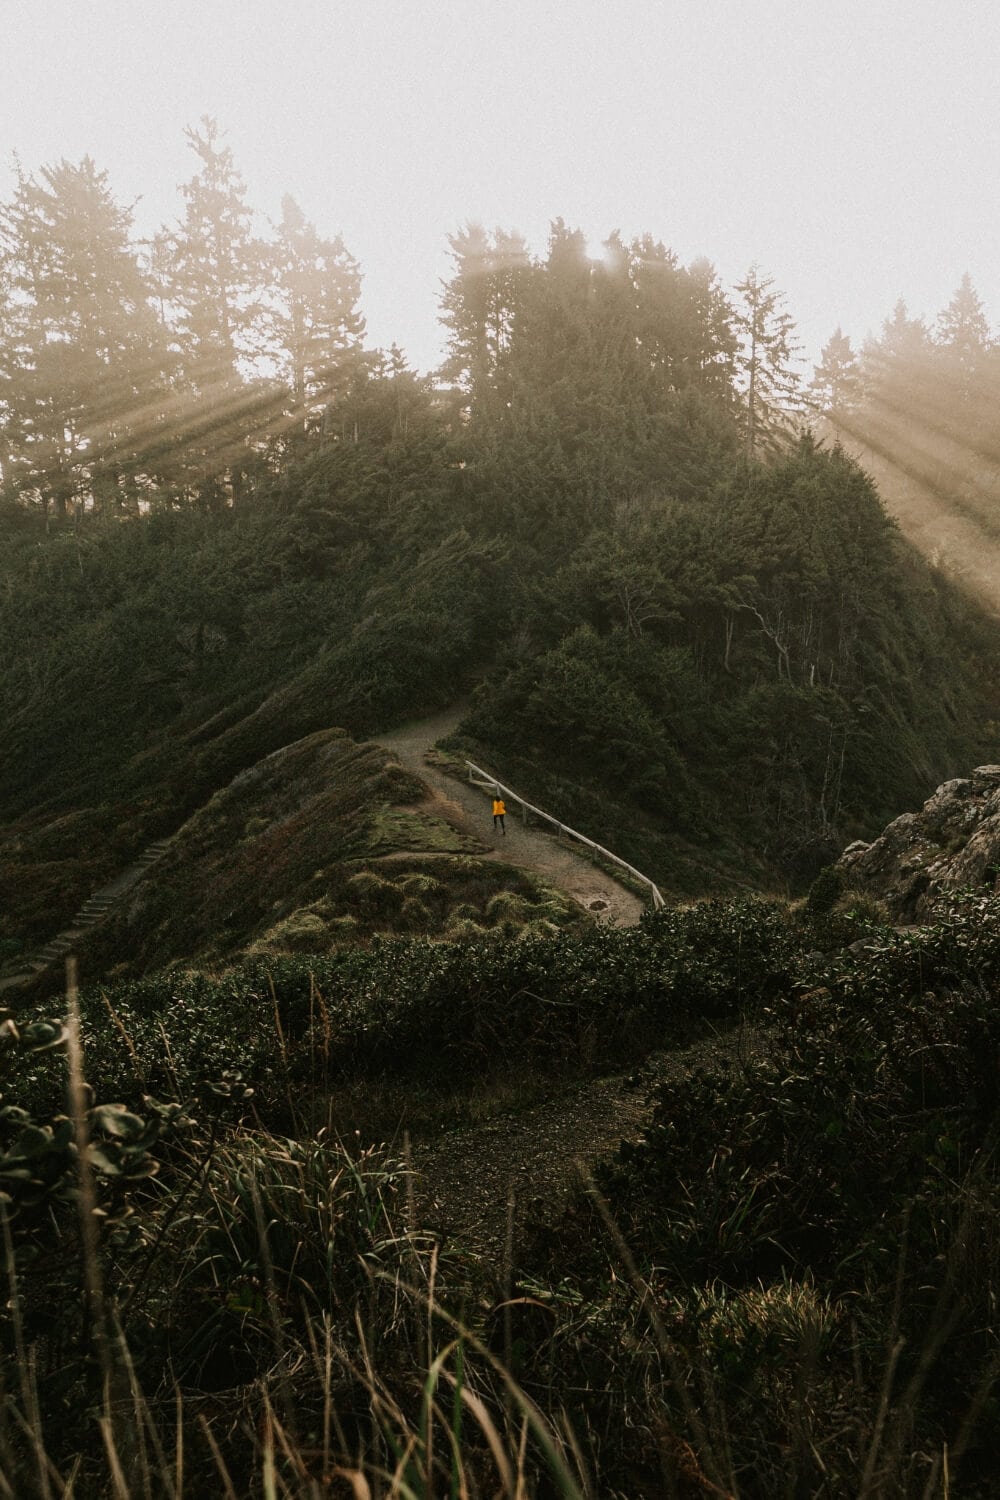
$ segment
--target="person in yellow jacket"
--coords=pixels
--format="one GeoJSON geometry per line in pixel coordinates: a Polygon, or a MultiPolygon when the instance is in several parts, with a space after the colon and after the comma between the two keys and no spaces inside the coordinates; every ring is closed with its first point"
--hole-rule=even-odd
{"type": "Polygon", "coordinates": [[[504,836],[506,831],[504,822],[506,809],[505,804],[501,797],[498,788],[495,792],[492,805],[494,825],[494,831],[499,827],[504,836]]]}

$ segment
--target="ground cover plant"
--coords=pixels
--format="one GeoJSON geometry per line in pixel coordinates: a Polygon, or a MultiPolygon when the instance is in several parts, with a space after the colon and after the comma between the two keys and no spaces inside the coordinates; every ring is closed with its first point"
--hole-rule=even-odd
{"type": "MultiPolygon", "coordinates": [[[[84,989],[79,1006],[91,1080],[100,1092],[134,1103],[146,1093],[186,1098],[204,1077],[236,1070],[256,1088],[256,1104],[288,1128],[288,1100],[311,1081],[324,1088],[354,1078],[391,1076],[403,1085],[460,1071],[468,1076],[502,1073],[528,1061],[570,1073],[640,1054],[657,1039],[678,1039],[706,1020],[724,1020],[788,981],[798,941],[780,905],[757,899],[651,912],[638,928],[537,931],[533,922],[510,930],[509,903],[494,896],[485,903],[500,920],[456,941],[376,936],[368,946],[346,945],[329,954],[255,958],[218,974],[180,969],[84,989]]],[[[54,1109],[62,1088],[57,1062],[20,1075],[20,1089],[54,1109]]]]}

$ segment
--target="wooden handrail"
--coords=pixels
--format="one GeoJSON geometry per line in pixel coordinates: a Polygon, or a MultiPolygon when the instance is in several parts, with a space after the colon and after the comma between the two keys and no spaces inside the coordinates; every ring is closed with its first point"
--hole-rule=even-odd
{"type": "Polygon", "coordinates": [[[562,834],[583,844],[597,852],[601,857],[621,867],[642,883],[649,887],[654,909],[659,909],[666,905],[661,893],[653,881],[621,858],[527,801],[481,768],[466,759],[471,784],[495,790],[521,807],[525,824],[528,811],[553,826],[562,834]],[[483,778],[477,782],[476,777],[483,778]]]}

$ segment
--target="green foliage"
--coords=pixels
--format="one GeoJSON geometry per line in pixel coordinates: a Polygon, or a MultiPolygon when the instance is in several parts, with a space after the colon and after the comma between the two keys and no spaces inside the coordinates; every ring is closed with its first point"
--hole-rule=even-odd
{"type": "MultiPolygon", "coordinates": [[[[682,1037],[706,1020],[736,1017],[788,982],[802,942],[780,906],[753,900],[650,913],[636,929],[552,930],[550,904],[500,892],[469,916],[450,916],[442,940],[374,937],[365,948],[336,945],[337,928],[317,913],[300,913],[283,943],[314,942],[313,918],[324,925],[324,952],[301,956],[267,952],[218,977],[177,969],[83,993],[81,1005],[91,1081],[100,1094],[136,1104],[146,1095],[184,1099],[197,1096],[208,1081],[234,1070],[255,1090],[260,1116],[288,1129],[290,1100],[321,1077],[331,1081],[387,1075],[402,1079],[491,1072],[535,1060],[542,1066],[568,1070],[632,1056],[645,1040],[682,1037]]],[[[410,930],[424,931],[430,920],[430,905],[366,871],[360,888],[410,930]]],[[[24,1098],[54,1109],[63,1085],[57,1062],[20,1077],[24,1098]]]]}
{"type": "Polygon", "coordinates": [[[813,1341],[833,1335],[851,1298],[864,1298],[872,1354],[901,1334],[913,1352],[902,1357],[933,1422],[972,1388],[991,1349],[988,1335],[998,1189],[994,1158],[1000,1110],[995,1064],[1000,1037],[995,1000],[1000,981],[1000,902],[971,895],[942,910],[935,926],[910,934],[887,933],[869,947],[804,971],[801,984],[771,1001],[767,1051],[747,1058],[737,1073],[708,1070],[660,1088],[654,1119],[641,1146],[623,1148],[620,1165],[604,1180],[612,1211],[639,1255],[652,1257],[665,1286],[713,1286],[701,1313],[699,1340],[710,1339],[723,1368],[735,1361],[746,1389],[779,1354],[780,1337],[746,1320],[780,1279],[811,1277],[822,1290],[813,1341]],[[946,1336],[950,1352],[928,1388],[926,1361],[939,1357],[946,1336]]]}
{"type": "MultiPolygon", "coordinates": [[[[610,425],[640,426],[660,457],[640,480],[624,458],[636,445],[590,432],[601,410],[573,380],[557,394],[550,379],[520,387],[535,405],[529,418],[450,436],[444,414],[395,373],[368,372],[357,396],[357,439],[308,442],[257,489],[255,504],[219,515],[160,510],[121,527],[101,527],[85,515],[76,531],[29,538],[11,522],[0,603],[0,705],[7,731],[0,800],[17,856],[11,937],[44,923],[26,867],[79,857],[79,840],[62,817],[84,814],[104,874],[263,758],[338,721],[359,737],[443,706],[480,684],[466,728],[487,761],[575,826],[683,889],[709,890],[723,869],[731,877],[807,883],[850,831],[866,830],[926,794],[928,781],[982,758],[996,709],[995,631],[901,547],[866,476],[842,454],[806,442],[748,470],[735,466],[736,422],[721,396],[709,397],[685,356],[664,434],[617,393],[610,425]]],[[[382,823],[370,831],[372,853],[416,835],[417,784],[401,770],[387,772],[382,823]]],[[[545,328],[557,287],[587,326],[576,248],[560,248],[534,314],[545,328]]],[[[612,342],[624,286],[611,271],[592,312],[612,342]]],[[[651,260],[683,300],[703,284],[656,251],[651,260]]],[[[68,916],[92,888],[81,865],[55,907],[68,916]]],[[[424,819],[422,848],[443,849],[451,834],[424,819]]],[[[669,369],[667,326],[655,338],[669,369]]],[[[653,275],[629,257],[628,278],[653,275]]]]}
{"type": "Polygon", "coordinates": [[[828,865],[823,868],[810,886],[806,899],[806,909],[810,916],[816,917],[829,913],[842,894],[844,882],[841,873],[833,866],[828,865]]]}
{"type": "MultiPolygon", "coordinates": [[[[85,1041],[94,1091],[130,1102],[89,1109],[101,1194],[111,1211],[98,1249],[154,1422],[158,1394],[169,1393],[170,1444],[180,1421],[195,1472],[203,1462],[186,1426],[209,1395],[228,1412],[238,1397],[253,1432],[270,1400],[307,1433],[323,1408],[337,1410],[336,1452],[368,1473],[379,1465],[382,1442],[423,1474],[431,1416],[418,1393],[453,1356],[455,1336],[469,1343],[451,1376],[471,1381],[500,1433],[505,1398],[532,1415],[524,1461],[544,1492],[546,1463],[567,1474],[545,1423],[573,1390],[573,1441],[600,1492],[657,1493],[663,1474],[761,1498],[778,1493],[857,1493],[867,1473],[879,1494],[920,1493],[945,1442],[966,1494],[987,1494],[994,1461],[996,1352],[992,1329],[1000,1187],[997,1180],[1000,898],[965,895],[940,910],[937,924],[824,958],[815,951],[808,920],[756,899],[657,913],[637,928],[513,942],[486,934],[457,946],[388,941],[309,964],[295,957],[214,979],[181,975],[83,996],[85,1041]],[[407,1175],[390,1152],[341,1145],[328,1126],[269,1134],[286,1098],[293,1121],[313,1087],[325,1102],[335,1078],[430,1077],[433,1051],[450,1077],[531,1053],[550,1069],[574,1050],[577,1068],[595,1051],[608,1062],[641,1015],[674,1042],[707,1019],[750,1018],[747,1046],[730,1063],[661,1085],[649,1131],[602,1174],[603,1206],[591,1194],[523,1252],[514,1297],[485,1313],[468,1276],[488,1285],[486,1265],[451,1259],[401,1218],[407,1175]],[[131,1106],[166,1058],[188,1106],[131,1106]],[[228,1042],[228,1073],[206,1045],[210,1032],[228,1042]],[[504,1370],[483,1354],[503,1329],[504,1370]],[[253,1129],[243,1114],[253,1084],[253,1129]]],[[[74,1165],[45,1092],[60,1073],[60,1025],[24,1019],[5,1054],[7,1075],[32,1123],[7,1115],[17,1254],[35,1257],[0,1325],[13,1348],[14,1318],[44,1356],[81,1323],[79,1275],[56,1271],[49,1246],[72,1228],[74,1165]]],[[[96,1464],[98,1450],[74,1414],[100,1401],[96,1377],[74,1356],[31,1407],[57,1467],[73,1452],[96,1464]]],[[[215,1433],[238,1494],[252,1493],[253,1442],[231,1420],[215,1433]]],[[[498,1449],[464,1427],[441,1451],[471,1475],[498,1449]]]]}
{"type": "Polygon", "coordinates": [[[718,844],[727,830],[795,883],[809,881],[843,843],[842,830],[889,818],[955,767],[960,740],[986,726],[993,689],[970,652],[980,626],[942,579],[932,577],[901,547],[869,481],[838,449],[827,451],[804,439],[792,452],[692,503],[656,499],[590,529],[527,603],[535,652],[516,660],[480,691],[464,728],[490,764],[515,784],[545,788],[545,805],[601,842],[601,804],[613,798],[617,833],[603,840],[646,869],[677,858],[678,835],[695,844],[718,844]]]}

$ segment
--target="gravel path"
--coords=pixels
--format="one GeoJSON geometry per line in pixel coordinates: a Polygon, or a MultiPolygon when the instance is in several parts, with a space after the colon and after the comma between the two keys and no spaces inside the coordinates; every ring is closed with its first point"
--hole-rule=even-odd
{"type": "Polygon", "coordinates": [[[448,1239],[475,1251],[503,1274],[512,1212],[515,1261],[518,1238],[526,1222],[554,1222],[571,1191],[581,1180],[581,1173],[614,1154],[622,1140],[639,1140],[652,1113],[651,1094],[662,1081],[687,1079],[698,1068],[719,1067],[734,1071],[749,1056],[767,1049],[767,1034],[743,1024],[702,1038],[681,1050],[654,1054],[638,1074],[591,1080],[567,1089],[529,1108],[499,1116],[481,1125],[450,1130],[431,1140],[412,1144],[412,1161],[418,1181],[417,1201],[422,1222],[448,1239]]]}
{"type": "MultiPolygon", "coordinates": [[[[421,777],[431,788],[435,812],[463,832],[487,845],[483,857],[500,859],[506,863],[531,870],[564,891],[599,920],[618,926],[635,925],[646,907],[642,899],[592,863],[579,851],[538,827],[524,825],[518,812],[507,812],[505,836],[493,831],[490,799],[487,792],[427,764],[426,754],[436,743],[454,732],[465,710],[458,708],[430,719],[421,720],[379,737],[377,742],[393,751],[407,769],[421,777]]],[[[530,790],[518,788],[531,801],[530,790]]]]}

